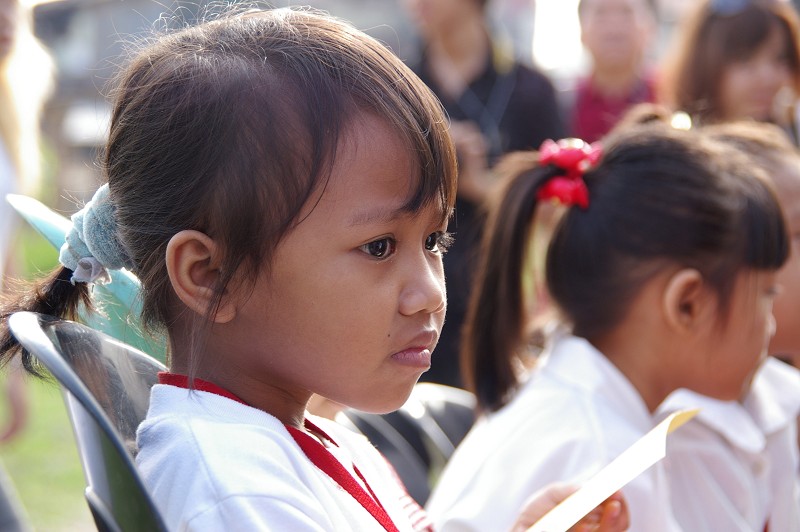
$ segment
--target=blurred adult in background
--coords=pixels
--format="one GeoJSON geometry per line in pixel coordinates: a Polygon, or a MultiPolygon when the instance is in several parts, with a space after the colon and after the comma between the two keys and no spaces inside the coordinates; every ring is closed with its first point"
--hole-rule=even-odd
{"type": "Polygon", "coordinates": [[[646,62],[647,51],[656,28],[654,7],[651,0],[580,0],[578,6],[582,42],[591,59],[591,69],[587,76],[579,78],[568,102],[572,105],[567,109],[571,135],[593,143],[606,134],[632,105],[654,101],[656,97],[655,79],[646,62]]]}
{"type": "Polygon", "coordinates": [[[677,30],[673,56],[667,58],[660,76],[662,81],[659,93],[664,102],[689,114],[695,123],[704,124],[746,119],[776,123],[786,129],[797,145],[799,139],[796,116],[796,99],[800,89],[800,48],[797,12],[788,0],[702,0],[687,15],[677,30]]]}
{"type": "Polygon", "coordinates": [[[474,260],[482,224],[479,207],[494,184],[491,167],[502,154],[514,150],[538,148],[545,138],[562,138],[564,129],[552,83],[543,73],[516,60],[512,50],[506,49],[492,33],[486,11],[488,0],[404,0],[404,4],[418,29],[422,42],[420,60],[412,67],[441,100],[451,120],[451,134],[457,149],[459,161],[459,185],[456,211],[449,230],[455,234],[455,243],[443,258],[448,290],[447,316],[431,369],[421,379],[461,387],[460,371],[458,362],[462,324],[470,289],[474,260]]]}
{"type": "MultiPolygon", "coordinates": [[[[52,75],[52,62],[49,55],[31,33],[29,13],[15,0],[0,0],[0,292],[4,287],[8,270],[15,267],[14,239],[19,217],[6,201],[5,196],[10,193],[35,193],[40,178],[39,121],[40,111],[51,87],[52,75]]],[[[26,391],[19,368],[11,364],[5,373],[2,384],[7,406],[8,417],[0,430],[0,444],[9,441],[25,426],[28,409],[26,391]]],[[[18,499],[13,485],[2,467],[0,467],[0,530],[12,532],[30,529],[24,511],[18,499]]]]}
{"type": "Polygon", "coordinates": [[[10,250],[15,232],[17,216],[5,200],[7,193],[34,193],[38,185],[41,172],[39,142],[39,118],[43,103],[52,85],[52,62],[48,54],[31,33],[29,13],[20,6],[18,0],[0,0],[0,288],[4,285],[6,269],[12,261],[10,250]]]}

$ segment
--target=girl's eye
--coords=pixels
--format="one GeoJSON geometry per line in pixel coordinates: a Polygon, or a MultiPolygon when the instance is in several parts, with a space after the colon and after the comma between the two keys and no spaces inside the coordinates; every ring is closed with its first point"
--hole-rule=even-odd
{"type": "Polygon", "coordinates": [[[396,244],[394,240],[389,238],[384,238],[367,243],[360,248],[366,253],[375,258],[385,258],[389,256],[394,252],[396,244]]]}
{"type": "Polygon", "coordinates": [[[429,251],[435,251],[441,253],[445,253],[452,244],[454,239],[451,233],[439,231],[441,232],[435,232],[427,236],[425,243],[425,248],[429,251]]]}

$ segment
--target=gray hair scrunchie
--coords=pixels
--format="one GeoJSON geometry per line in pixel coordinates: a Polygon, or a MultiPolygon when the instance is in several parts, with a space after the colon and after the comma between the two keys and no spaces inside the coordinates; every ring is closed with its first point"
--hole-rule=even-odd
{"type": "Polygon", "coordinates": [[[108,270],[112,269],[131,268],[131,259],[119,240],[117,233],[116,208],[109,198],[109,189],[107,183],[98,189],[91,200],[79,211],[70,217],[74,227],[66,234],[65,242],[60,249],[59,263],[73,271],[72,283],[80,282],[104,284],[111,281],[108,270]]]}

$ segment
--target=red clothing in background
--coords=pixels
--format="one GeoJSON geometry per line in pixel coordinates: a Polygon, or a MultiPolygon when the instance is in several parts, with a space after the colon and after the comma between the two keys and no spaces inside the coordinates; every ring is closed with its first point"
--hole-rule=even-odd
{"type": "Polygon", "coordinates": [[[599,139],[609,131],[629,108],[635,104],[655,101],[655,83],[652,76],[646,76],[639,81],[628,94],[610,97],[602,94],[596,90],[590,77],[579,80],[576,89],[574,104],[571,115],[571,131],[573,136],[589,142],[593,142],[599,139]]]}

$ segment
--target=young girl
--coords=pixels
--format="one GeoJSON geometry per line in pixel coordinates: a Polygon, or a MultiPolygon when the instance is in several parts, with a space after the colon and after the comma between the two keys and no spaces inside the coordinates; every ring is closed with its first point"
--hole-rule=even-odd
{"type": "MultiPolygon", "coordinates": [[[[384,413],[402,406],[421,373],[428,369],[444,318],[446,303],[441,256],[448,239],[444,232],[456,190],[455,154],[440,105],[430,91],[387,48],[345,24],[315,12],[282,9],[227,16],[161,38],[137,53],[120,77],[103,165],[109,182],[78,215],[59,257],[64,266],[16,307],[70,316],[89,299],[88,283],[103,281],[108,268],[128,267],[141,279],[144,323],[169,334],[170,370],[152,390],[149,415],[139,428],[137,464],[169,528],[177,530],[407,530],[426,527],[426,515],[412,504],[383,458],[364,439],[331,422],[306,416],[306,404],[314,392],[342,405],[384,413]]],[[[601,530],[621,530],[626,514],[617,500],[601,508],[601,530]]],[[[2,352],[7,359],[15,347],[6,330],[2,352]]]]}
{"type": "MultiPolygon", "coordinates": [[[[749,389],[738,401],[723,401],[703,396],[689,390],[679,390],[670,395],[658,410],[665,413],[690,406],[702,408],[695,421],[670,437],[665,465],[670,484],[674,514],[685,530],[724,530],[729,531],[800,530],[800,489],[798,482],[797,418],[800,413],[800,371],[770,356],[757,372],[749,389]]],[[[738,150],[747,154],[769,174],[778,192],[792,237],[790,258],[776,276],[780,289],[773,310],[778,329],[768,345],[770,354],[797,363],[800,352],[800,339],[797,326],[800,290],[800,253],[798,238],[800,234],[800,156],[784,133],[775,126],[754,121],[716,125],[706,129],[707,134],[731,144],[738,150]]]]}
{"type": "MultiPolygon", "coordinates": [[[[602,149],[578,141],[547,144],[539,153],[519,153],[505,162],[505,187],[492,206],[476,298],[472,299],[463,354],[468,379],[484,414],[450,460],[429,502],[428,511],[441,530],[485,530],[510,524],[523,501],[533,492],[553,480],[582,481],[599,470],[654,426],[659,419],[653,412],[672,390],[685,387],[721,399],[738,399],[761,360],[771,332],[775,271],[786,261],[789,239],[778,202],[760,170],[731,148],[695,132],[674,130],[659,123],[629,128],[607,139],[602,149]],[[526,342],[523,284],[528,249],[539,204],[554,198],[569,205],[551,239],[545,260],[547,290],[565,323],[533,370],[524,374],[526,342]]],[[[679,530],[672,513],[663,464],[657,464],[622,489],[630,507],[631,531],[679,530]]]]}
{"type": "Polygon", "coordinates": [[[664,64],[661,90],[664,103],[688,113],[698,125],[725,121],[747,119],[777,123],[791,132],[796,142],[800,141],[794,116],[795,100],[800,92],[800,29],[794,7],[786,0],[704,0],[697,3],[677,31],[673,54],[664,64]]]}

